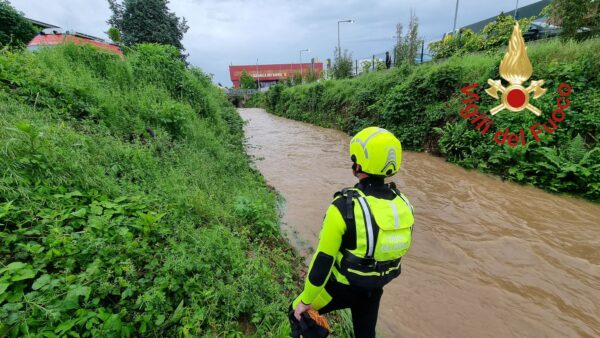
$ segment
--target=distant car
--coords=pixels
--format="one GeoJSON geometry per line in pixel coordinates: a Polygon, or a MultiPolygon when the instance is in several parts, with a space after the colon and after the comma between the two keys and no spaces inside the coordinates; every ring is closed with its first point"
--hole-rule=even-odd
{"type": "Polygon", "coordinates": [[[534,21],[531,25],[528,31],[523,34],[525,41],[529,41],[558,36],[562,30],[560,27],[552,25],[540,20],[541,21],[534,21]]]}

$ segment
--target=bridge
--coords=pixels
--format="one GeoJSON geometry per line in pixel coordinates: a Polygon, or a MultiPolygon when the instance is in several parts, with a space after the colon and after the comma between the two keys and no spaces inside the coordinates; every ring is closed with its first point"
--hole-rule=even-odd
{"type": "Polygon", "coordinates": [[[261,91],[257,89],[237,89],[233,88],[235,89],[230,89],[226,90],[226,93],[229,98],[230,102],[236,106],[237,107],[242,107],[245,103],[246,101],[250,99],[251,96],[261,91]]]}

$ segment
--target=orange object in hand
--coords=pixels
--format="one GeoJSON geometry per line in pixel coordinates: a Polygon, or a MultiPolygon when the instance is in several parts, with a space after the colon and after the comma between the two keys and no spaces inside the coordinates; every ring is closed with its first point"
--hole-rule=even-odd
{"type": "Polygon", "coordinates": [[[318,325],[330,331],[330,327],[325,317],[321,315],[315,310],[311,308],[306,311],[306,312],[318,325]]]}

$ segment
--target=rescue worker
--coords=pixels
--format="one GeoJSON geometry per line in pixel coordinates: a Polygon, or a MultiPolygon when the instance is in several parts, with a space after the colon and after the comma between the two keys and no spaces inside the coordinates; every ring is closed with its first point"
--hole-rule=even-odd
{"type": "Polygon", "coordinates": [[[370,127],[361,131],[353,137],[350,143],[350,154],[353,174],[360,181],[352,188],[347,188],[335,193],[334,198],[325,215],[318,246],[310,264],[303,292],[292,303],[289,310],[298,321],[302,313],[311,308],[323,314],[339,309],[350,308],[355,338],[365,338],[374,337],[379,305],[384,286],[401,273],[401,258],[408,250],[411,245],[412,228],[414,220],[412,207],[407,198],[391,183],[385,184],[384,179],[397,173],[401,163],[402,150],[400,141],[390,132],[382,128],[370,127]]]}

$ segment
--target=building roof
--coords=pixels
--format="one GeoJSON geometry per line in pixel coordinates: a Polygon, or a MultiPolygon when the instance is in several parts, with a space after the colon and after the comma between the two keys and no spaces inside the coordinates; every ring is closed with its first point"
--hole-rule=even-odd
{"type": "Polygon", "coordinates": [[[65,43],[84,44],[91,44],[101,49],[112,53],[117,54],[123,57],[123,54],[119,47],[116,45],[83,37],[77,35],[65,34],[37,34],[28,45],[28,49],[34,50],[42,46],[48,46],[57,45],[65,43]]]}
{"type": "Polygon", "coordinates": [[[59,28],[61,27],[50,24],[46,23],[36,20],[29,18],[25,18],[33,24],[42,28],[42,29],[51,28],[59,28]]]}
{"type": "MultiPolygon", "coordinates": [[[[517,18],[521,18],[532,17],[539,18],[541,10],[551,3],[551,0],[542,0],[526,6],[521,7],[517,9],[517,18]]],[[[472,30],[477,33],[481,31],[489,23],[495,21],[498,16],[496,16],[462,27],[463,28],[468,28],[472,30]]],[[[514,16],[515,9],[504,13],[503,15],[514,16]]]]}

